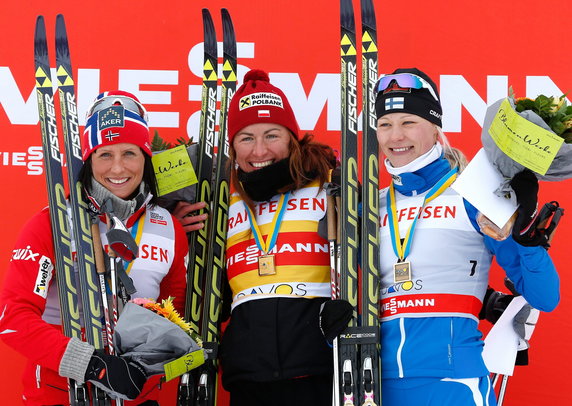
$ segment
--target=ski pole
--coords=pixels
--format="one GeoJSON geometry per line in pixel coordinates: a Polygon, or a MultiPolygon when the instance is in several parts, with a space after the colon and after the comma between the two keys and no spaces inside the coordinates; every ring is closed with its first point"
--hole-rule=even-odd
{"type": "Polygon", "coordinates": [[[501,384],[498,397],[497,404],[498,406],[502,406],[505,397],[506,389],[508,382],[509,376],[507,375],[503,375],[501,384]]]}
{"type": "Polygon", "coordinates": [[[109,311],[109,306],[106,292],[107,288],[105,279],[106,271],[105,261],[103,253],[103,247],[100,235],[99,225],[96,218],[91,226],[94,245],[94,252],[97,272],[99,277],[100,289],[105,321],[104,340],[107,344],[109,354],[114,354],[114,352],[111,321],[109,311]]]}
{"type": "MultiPolygon", "coordinates": [[[[329,247],[331,274],[331,299],[337,299],[337,287],[338,283],[337,276],[336,254],[337,234],[337,225],[336,216],[335,199],[333,195],[329,193],[327,196],[327,224],[329,247]]],[[[333,387],[333,391],[332,406],[338,406],[340,398],[339,389],[338,351],[337,346],[337,337],[333,339],[333,362],[334,366],[333,387]]]]}

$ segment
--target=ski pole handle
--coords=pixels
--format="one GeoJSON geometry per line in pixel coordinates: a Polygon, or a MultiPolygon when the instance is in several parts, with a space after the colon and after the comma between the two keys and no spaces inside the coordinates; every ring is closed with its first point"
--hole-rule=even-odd
{"type": "Polygon", "coordinates": [[[334,196],[327,194],[327,234],[329,241],[333,241],[337,240],[337,224],[336,205],[334,196]]]}
{"type": "Polygon", "coordinates": [[[106,285],[105,276],[106,272],[105,259],[103,253],[103,249],[98,222],[96,220],[91,226],[94,250],[96,269],[99,276],[101,298],[103,309],[106,329],[103,332],[105,342],[107,342],[108,349],[110,354],[114,354],[113,334],[109,312],[109,308],[106,291],[106,285]]]}

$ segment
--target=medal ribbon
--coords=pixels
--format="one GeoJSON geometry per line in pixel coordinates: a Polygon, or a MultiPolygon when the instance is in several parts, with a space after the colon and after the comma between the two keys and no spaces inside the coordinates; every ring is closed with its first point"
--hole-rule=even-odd
{"type": "Polygon", "coordinates": [[[254,214],[249,206],[243,202],[243,203],[246,208],[249,221],[251,226],[251,230],[253,230],[253,235],[258,248],[266,255],[275,245],[279,231],[281,221],[286,210],[286,205],[290,192],[281,195],[278,203],[278,207],[274,215],[271,225],[271,229],[265,241],[256,220],[254,214]]]}
{"type": "Polygon", "coordinates": [[[457,168],[453,168],[431,188],[425,197],[423,203],[408,230],[403,242],[400,237],[395,196],[395,191],[393,182],[391,182],[387,196],[387,205],[390,209],[388,215],[391,239],[394,252],[399,259],[399,262],[403,262],[410,252],[412,240],[416,224],[420,214],[425,205],[437,197],[454,182],[457,176],[457,168]]]}
{"type": "MultiPolygon", "coordinates": [[[[146,215],[145,211],[140,218],[133,226],[131,230],[131,233],[134,238],[137,245],[139,247],[143,232],[145,221],[146,215]]],[[[127,274],[129,274],[136,258],[131,261],[123,261],[124,265],[124,269],[125,269],[127,274]]]]}
{"type": "MultiPolygon", "coordinates": [[[[130,232],[134,238],[137,245],[139,248],[144,226],[146,215],[145,211],[137,222],[136,221],[132,228],[130,232]]],[[[132,267],[136,259],[135,257],[132,261],[121,260],[123,265],[121,269],[125,271],[125,276],[129,275],[132,267]]],[[[118,276],[128,291],[133,285],[133,283],[128,284],[127,280],[123,280],[123,277],[120,273],[118,276]]],[[[108,277],[107,293],[111,296],[111,282],[108,277]]]]}

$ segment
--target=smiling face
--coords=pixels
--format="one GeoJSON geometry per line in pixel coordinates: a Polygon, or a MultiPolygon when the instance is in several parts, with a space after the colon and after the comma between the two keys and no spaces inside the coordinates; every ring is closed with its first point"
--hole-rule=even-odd
{"type": "Polygon", "coordinates": [[[257,123],[246,126],[236,134],[233,140],[233,147],[235,151],[236,161],[240,168],[245,172],[251,172],[269,165],[286,158],[290,155],[290,131],[282,125],[269,123],[257,123]]]}
{"type": "Polygon", "coordinates": [[[392,113],[382,116],[377,122],[377,137],[381,151],[388,159],[394,168],[401,167],[411,162],[431,149],[436,142],[438,134],[436,126],[430,122],[418,116],[407,113],[392,113]]]}
{"type": "Polygon", "coordinates": [[[95,150],[91,156],[91,166],[94,179],[115,195],[123,199],[128,199],[137,189],[142,181],[145,162],[145,157],[140,147],[134,144],[126,143],[120,143],[103,146],[95,150]]]}

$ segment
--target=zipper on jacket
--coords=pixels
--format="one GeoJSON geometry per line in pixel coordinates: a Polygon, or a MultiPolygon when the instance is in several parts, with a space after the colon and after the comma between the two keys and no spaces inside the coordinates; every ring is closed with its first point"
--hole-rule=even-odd
{"type": "Polygon", "coordinates": [[[36,373],[35,371],[36,381],[37,389],[40,389],[41,376],[40,371],[41,371],[41,367],[40,365],[36,365],[36,373]]]}

